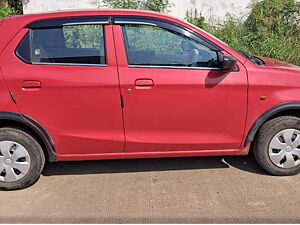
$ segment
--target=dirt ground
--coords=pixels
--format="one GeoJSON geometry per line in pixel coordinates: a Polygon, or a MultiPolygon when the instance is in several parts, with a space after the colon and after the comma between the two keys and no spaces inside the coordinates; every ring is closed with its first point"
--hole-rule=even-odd
{"type": "Polygon", "coordinates": [[[24,190],[7,192],[0,192],[1,205],[0,216],[0,223],[300,223],[300,175],[289,177],[276,177],[266,174],[256,163],[252,156],[245,157],[213,157],[118,160],[80,162],[62,162],[47,165],[39,181],[33,186],[24,190]]]}

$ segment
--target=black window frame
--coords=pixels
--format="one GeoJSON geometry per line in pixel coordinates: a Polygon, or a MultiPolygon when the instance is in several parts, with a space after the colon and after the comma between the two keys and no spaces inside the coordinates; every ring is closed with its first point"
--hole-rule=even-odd
{"type": "Polygon", "coordinates": [[[22,61],[27,64],[34,65],[51,65],[74,66],[90,66],[103,67],[107,67],[108,63],[107,62],[107,51],[105,33],[105,26],[110,24],[110,16],[78,16],[76,17],[67,17],[47,19],[40,20],[34,21],[26,25],[24,28],[29,29],[23,37],[17,46],[15,50],[15,55],[22,61]],[[105,64],[96,64],[74,63],[58,63],[52,62],[48,63],[44,62],[33,62],[32,55],[32,31],[35,29],[44,29],[59,28],[63,29],[63,27],[70,26],[79,26],[81,25],[102,25],[103,33],[103,39],[105,58],[105,64]],[[29,40],[30,62],[23,58],[18,52],[18,50],[22,44],[25,39],[29,34],[29,40]]]}

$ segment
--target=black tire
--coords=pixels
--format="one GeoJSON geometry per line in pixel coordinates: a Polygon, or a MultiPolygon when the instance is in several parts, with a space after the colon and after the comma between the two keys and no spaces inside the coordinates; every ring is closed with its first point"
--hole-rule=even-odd
{"type": "Polygon", "coordinates": [[[274,164],[270,158],[268,151],[269,151],[269,145],[273,137],[278,133],[286,129],[295,129],[300,130],[300,118],[292,116],[281,116],[266,122],[259,130],[254,141],[253,146],[254,155],[258,163],[262,168],[268,172],[273,175],[280,176],[285,176],[298,174],[300,171],[300,164],[291,168],[282,168],[274,164]]]}
{"type": "Polygon", "coordinates": [[[45,162],[45,156],[41,147],[39,143],[32,136],[25,132],[21,130],[13,128],[0,128],[0,142],[5,141],[11,141],[16,142],[22,145],[27,151],[30,157],[30,164],[29,169],[25,176],[18,180],[11,182],[0,181],[0,190],[14,190],[23,189],[28,187],[34,184],[39,178],[44,166],[45,162]]]}

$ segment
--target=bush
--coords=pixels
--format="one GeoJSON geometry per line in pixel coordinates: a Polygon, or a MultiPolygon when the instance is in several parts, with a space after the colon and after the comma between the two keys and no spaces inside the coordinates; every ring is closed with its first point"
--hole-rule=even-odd
{"type": "Polygon", "coordinates": [[[253,5],[251,11],[246,21],[242,21],[233,17],[228,15],[226,20],[221,24],[216,25],[206,23],[201,14],[196,11],[187,13],[186,18],[188,21],[213,34],[228,44],[233,48],[245,51],[255,55],[259,55],[289,62],[300,66],[300,29],[299,25],[300,11],[300,3],[293,0],[264,0],[253,5]]]}
{"type": "Polygon", "coordinates": [[[164,13],[168,12],[168,10],[171,5],[169,2],[169,0],[103,0],[102,2],[103,6],[108,7],[114,8],[131,9],[138,9],[149,10],[164,13]]]}
{"type": "Polygon", "coordinates": [[[0,8],[0,18],[3,18],[7,16],[16,14],[16,12],[12,9],[9,7],[3,7],[5,8],[0,8]]]}
{"type": "Polygon", "coordinates": [[[22,2],[21,0],[10,0],[2,1],[0,0],[0,18],[2,18],[10,15],[21,14],[23,13],[23,9],[22,2]]]}
{"type": "Polygon", "coordinates": [[[15,14],[23,14],[23,5],[22,0],[7,0],[8,4],[9,7],[13,10],[15,14]]]}

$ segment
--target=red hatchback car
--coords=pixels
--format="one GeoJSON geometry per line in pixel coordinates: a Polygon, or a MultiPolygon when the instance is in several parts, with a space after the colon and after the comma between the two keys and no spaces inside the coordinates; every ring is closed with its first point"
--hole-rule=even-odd
{"type": "Polygon", "coordinates": [[[94,11],[75,11],[15,16],[0,20],[0,94],[0,188],[8,190],[25,188],[37,181],[43,168],[45,161],[87,160],[163,157],[205,156],[220,155],[246,155],[252,148],[258,162],[265,170],[274,175],[292,175],[300,172],[300,68],[294,65],[254,56],[234,50],[216,38],[189,24],[167,16],[151,12],[124,10],[96,10],[94,11]]]}

